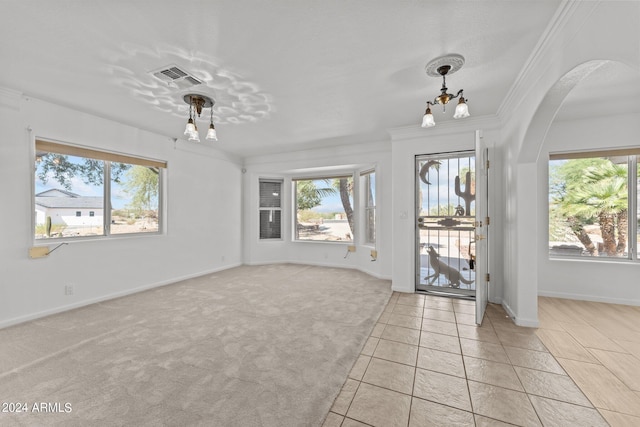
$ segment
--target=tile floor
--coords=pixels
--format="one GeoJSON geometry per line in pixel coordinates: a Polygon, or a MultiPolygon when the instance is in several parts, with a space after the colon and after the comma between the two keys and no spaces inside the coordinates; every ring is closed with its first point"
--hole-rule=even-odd
{"type": "Polygon", "coordinates": [[[482,327],[474,323],[474,302],[427,295],[395,293],[380,317],[324,422],[324,427],[377,426],[389,427],[462,426],[640,426],[640,307],[634,307],[545,298],[540,298],[539,308],[540,328],[519,328],[509,319],[501,306],[489,304],[482,327]]]}

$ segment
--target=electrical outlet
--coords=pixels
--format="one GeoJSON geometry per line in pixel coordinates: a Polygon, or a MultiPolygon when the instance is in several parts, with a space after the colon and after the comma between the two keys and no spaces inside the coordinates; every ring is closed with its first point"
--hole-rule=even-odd
{"type": "Polygon", "coordinates": [[[356,246],[352,245],[348,246],[348,251],[351,252],[355,252],[356,250],[356,246]]]}
{"type": "Polygon", "coordinates": [[[225,257],[223,254],[221,257],[221,262],[224,262],[225,261],[225,257]]]}
{"type": "Polygon", "coordinates": [[[65,295],[69,296],[70,295],[74,295],[74,289],[73,285],[66,285],[65,288],[64,293],[65,291],[65,295]]]}

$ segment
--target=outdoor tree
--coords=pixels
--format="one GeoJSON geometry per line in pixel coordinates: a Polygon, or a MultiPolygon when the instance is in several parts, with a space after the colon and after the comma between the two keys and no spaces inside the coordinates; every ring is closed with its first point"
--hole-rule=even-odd
{"type": "Polygon", "coordinates": [[[128,206],[129,208],[138,212],[138,213],[146,211],[154,210],[157,205],[159,184],[158,186],[159,174],[157,169],[149,167],[135,165],[126,171],[123,187],[125,192],[131,196],[130,202],[128,206]]]}
{"type": "MultiPolygon", "coordinates": [[[[67,190],[71,190],[73,178],[77,177],[87,184],[102,185],[104,177],[104,161],[88,158],[84,158],[54,153],[45,153],[37,156],[37,176],[40,181],[45,184],[52,178],[67,190]]],[[[119,182],[124,173],[132,166],[124,163],[112,163],[111,176],[115,182],[119,182]]]]}
{"type": "Polygon", "coordinates": [[[619,165],[606,158],[589,158],[587,159],[572,159],[550,169],[550,219],[556,218],[555,211],[565,220],[566,224],[591,255],[597,256],[599,251],[583,227],[589,224],[598,224],[601,233],[603,244],[603,251],[609,256],[621,256],[626,248],[627,238],[628,210],[627,169],[626,165],[619,165]]]}
{"type": "Polygon", "coordinates": [[[317,188],[313,180],[301,180],[296,182],[297,200],[297,210],[309,210],[321,204],[323,199],[321,198],[334,194],[336,190],[331,185],[330,180],[326,179],[322,180],[328,187],[317,188]]]}
{"type": "Polygon", "coordinates": [[[327,186],[318,188],[313,180],[305,180],[297,181],[296,187],[297,191],[297,206],[298,210],[308,210],[320,205],[323,198],[338,193],[346,215],[352,235],[354,232],[354,213],[350,198],[353,192],[353,179],[344,177],[346,178],[342,178],[315,180],[321,181],[327,186]]]}

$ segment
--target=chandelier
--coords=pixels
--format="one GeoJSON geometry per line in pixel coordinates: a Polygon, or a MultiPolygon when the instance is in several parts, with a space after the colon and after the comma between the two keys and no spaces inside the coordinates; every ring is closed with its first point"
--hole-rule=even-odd
{"type": "Polygon", "coordinates": [[[189,136],[188,141],[200,142],[197,125],[195,120],[196,116],[200,117],[203,108],[210,108],[210,125],[206,137],[207,140],[212,140],[217,141],[217,135],[213,121],[213,106],[215,102],[213,99],[204,95],[196,94],[186,94],[183,99],[189,106],[189,118],[183,135],[189,136]]]}
{"type": "Polygon", "coordinates": [[[442,82],[441,93],[435,97],[433,101],[427,101],[427,107],[422,122],[422,128],[432,127],[436,124],[430,107],[438,104],[443,106],[443,114],[445,111],[446,105],[449,101],[460,97],[453,116],[454,119],[465,118],[470,116],[465,98],[463,96],[463,89],[459,90],[455,95],[447,92],[446,81],[446,76],[452,74],[461,68],[464,63],[464,58],[460,55],[452,54],[437,58],[428,63],[425,68],[427,74],[436,77],[442,77],[442,82]]]}

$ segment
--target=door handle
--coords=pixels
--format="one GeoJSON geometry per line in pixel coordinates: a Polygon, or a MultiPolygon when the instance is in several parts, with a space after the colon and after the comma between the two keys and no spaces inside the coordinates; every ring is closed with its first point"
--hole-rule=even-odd
{"type": "Polygon", "coordinates": [[[485,235],[477,234],[475,236],[475,240],[478,241],[483,240],[487,237],[485,235]]]}

